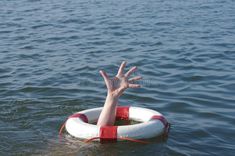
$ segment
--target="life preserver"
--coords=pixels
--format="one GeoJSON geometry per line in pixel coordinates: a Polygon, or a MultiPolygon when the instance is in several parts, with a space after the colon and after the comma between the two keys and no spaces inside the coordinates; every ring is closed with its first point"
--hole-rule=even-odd
{"type": "Polygon", "coordinates": [[[78,112],[70,116],[65,123],[65,127],[68,133],[73,136],[82,139],[90,139],[99,141],[113,140],[111,141],[128,140],[124,138],[139,139],[145,139],[154,137],[168,132],[169,125],[167,121],[162,114],[156,111],[150,109],[137,107],[127,106],[118,106],[116,112],[116,118],[126,119],[127,120],[129,119],[142,122],[137,124],[132,125],[118,126],[99,126],[89,123],[93,123],[97,121],[100,114],[102,110],[102,107],[90,109],[78,112]]]}

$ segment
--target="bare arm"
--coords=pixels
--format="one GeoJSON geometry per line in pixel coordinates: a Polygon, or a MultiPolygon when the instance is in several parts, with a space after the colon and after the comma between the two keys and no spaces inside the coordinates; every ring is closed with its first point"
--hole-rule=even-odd
{"type": "Polygon", "coordinates": [[[122,62],[121,66],[119,68],[117,75],[113,78],[110,79],[108,75],[103,71],[100,71],[100,73],[104,79],[107,89],[107,95],[105,103],[101,113],[98,120],[97,125],[104,126],[109,126],[114,125],[116,114],[116,108],[118,104],[118,99],[127,88],[138,88],[141,86],[138,84],[133,84],[134,81],[139,80],[142,78],[139,76],[133,77],[135,78],[128,79],[133,72],[136,71],[137,68],[136,67],[132,67],[129,71],[124,74],[124,69],[126,65],[126,62],[122,62]]]}

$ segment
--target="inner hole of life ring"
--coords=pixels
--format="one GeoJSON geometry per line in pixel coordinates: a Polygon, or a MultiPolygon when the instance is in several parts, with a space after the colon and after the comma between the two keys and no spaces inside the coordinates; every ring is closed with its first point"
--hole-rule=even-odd
{"type": "MultiPolygon", "coordinates": [[[[114,126],[119,126],[128,125],[132,125],[141,123],[143,122],[132,120],[120,119],[116,119],[115,122],[114,126]]],[[[90,123],[96,125],[97,123],[97,121],[95,122],[90,123]]]]}

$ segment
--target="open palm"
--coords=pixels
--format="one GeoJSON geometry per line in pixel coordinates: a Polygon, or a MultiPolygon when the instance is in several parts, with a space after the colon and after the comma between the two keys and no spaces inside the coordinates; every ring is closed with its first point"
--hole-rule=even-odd
{"type": "Polygon", "coordinates": [[[137,76],[130,79],[129,78],[131,74],[137,70],[137,68],[136,66],[131,68],[129,71],[124,74],[124,69],[126,65],[126,64],[125,60],[120,66],[117,75],[113,78],[109,78],[109,77],[106,72],[105,72],[101,70],[100,73],[104,79],[106,85],[108,90],[108,94],[112,95],[113,97],[117,97],[121,96],[125,89],[130,88],[138,88],[141,86],[138,84],[133,84],[133,82],[139,80],[143,78],[141,76],[137,76]]]}

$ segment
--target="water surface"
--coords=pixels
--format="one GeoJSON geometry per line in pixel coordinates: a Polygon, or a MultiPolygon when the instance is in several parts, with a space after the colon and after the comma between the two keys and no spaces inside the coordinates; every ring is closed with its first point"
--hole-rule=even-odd
{"type": "Polygon", "coordinates": [[[137,0],[133,1],[117,0],[52,0],[48,1],[44,0],[1,0],[0,5],[0,141],[0,155],[120,155],[124,156],[135,155],[221,155],[232,156],[235,152],[235,119],[234,115],[235,105],[235,9],[235,0],[206,0],[202,1],[194,0],[137,0]],[[168,139],[153,139],[151,144],[145,145],[127,142],[112,144],[83,144],[66,133],[60,141],[58,135],[59,128],[68,115],[81,110],[102,106],[105,100],[106,90],[102,79],[98,71],[103,69],[113,76],[122,60],[128,61],[128,68],[135,65],[139,68],[137,75],[142,75],[144,79],[141,83],[143,87],[139,89],[130,89],[120,98],[120,105],[128,105],[144,107],[159,111],[164,114],[171,124],[171,130],[168,139]]]}

